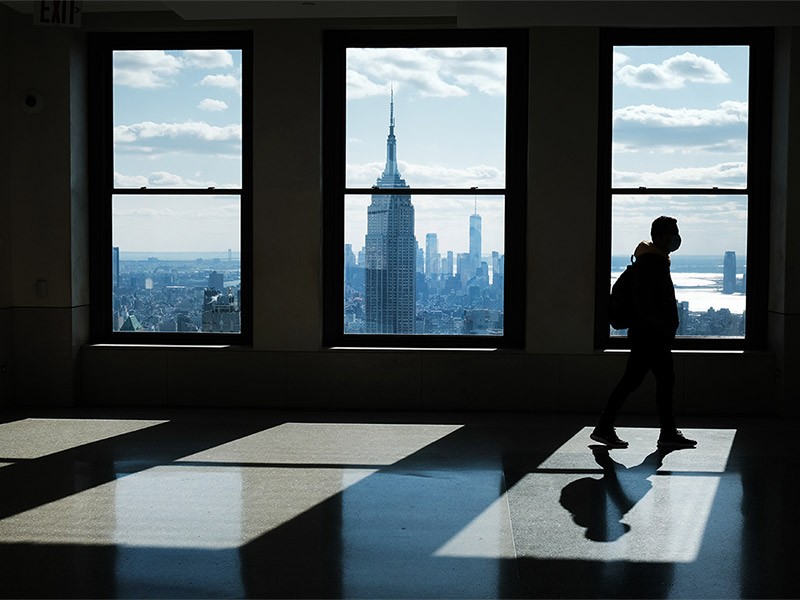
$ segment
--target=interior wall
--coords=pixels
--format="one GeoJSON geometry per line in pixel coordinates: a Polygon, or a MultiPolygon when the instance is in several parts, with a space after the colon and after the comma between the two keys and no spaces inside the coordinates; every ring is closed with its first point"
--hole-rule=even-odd
{"type": "Polygon", "coordinates": [[[797,401],[800,396],[800,373],[796,367],[800,362],[800,264],[800,238],[797,234],[797,224],[800,219],[800,115],[797,110],[800,105],[800,74],[797,67],[800,63],[800,27],[781,27],[776,30],[775,45],[775,65],[772,149],[770,265],[769,330],[770,346],[776,354],[776,397],[782,414],[800,415],[800,406],[797,401]]]}
{"type": "Polygon", "coordinates": [[[83,71],[82,35],[70,29],[33,26],[31,17],[13,14],[9,19],[11,26],[6,41],[10,63],[8,67],[9,105],[3,113],[8,119],[6,131],[10,141],[7,162],[9,174],[5,198],[10,216],[11,272],[9,291],[12,316],[14,402],[29,405],[71,405],[78,399],[79,349],[88,339],[88,256],[87,252],[88,218],[86,186],[85,97],[83,71]],[[31,89],[41,94],[40,111],[24,111],[24,99],[31,89]]]}
{"type": "MultiPolygon", "coordinates": [[[[12,381],[13,365],[13,332],[11,283],[12,279],[12,246],[11,234],[12,228],[10,202],[5,193],[0,198],[0,407],[11,404],[13,385],[12,381]]],[[[9,75],[11,58],[10,48],[11,10],[4,6],[0,6],[0,131],[7,131],[10,118],[10,79],[9,75]]],[[[10,177],[9,169],[10,143],[0,143],[0,181],[7,182],[10,177]]]]}
{"type": "Polygon", "coordinates": [[[254,33],[254,191],[254,347],[259,350],[314,351],[320,348],[322,297],[321,279],[322,213],[320,150],[321,130],[321,26],[316,22],[289,21],[285,23],[257,23],[254,33]]]}
{"type": "Polygon", "coordinates": [[[595,222],[598,110],[598,29],[593,27],[534,27],[530,33],[530,77],[528,223],[526,346],[529,352],[540,354],[592,354],[594,338],[595,222]],[[558,60],[552,60],[557,51],[558,60]]]}
{"type": "MultiPolygon", "coordinates": [[[[252,348],[189,348],[86,345],[87,209],[85,201],[85,97],[81,96],[84,60],[82,36],[86,30],[124,28],[208,29],[217,25],[137,14],[134,18],[93,16],[81,34],[31,27],[29,18],[13,16],[10,34],[4,41],[15,60],[6,69],[12,92],[35,85],[44,91],[48,109],[28,120],[5,109],[15,153],[9,161],[14,253],[11,304],[14,312],[15,401],[19,405],[54,402],[112,405],[289,407],[398,409],[599,410],[624,367],[625,354],[593,350],[598,27],[531,27],[531,46],[526,346],[522,351],[497,352],[338,350],[322,348],[322,298],[321,269],[322,207],[320,171],[322,30],[326,27],[394,26],[394,21],[337,20],[334,25],[312,20],[225,22],[225,28],[253,28],[255,58],[254,89],[254,343],[252,348]],[[48,280],[48,296],[36,295],[36,280],[48,280]],[[43,178],[41,164],[53,166],[43,178]]],[[[766,413],[776,411],[775,353],[797,340],[788,330],[768,353],[677,353],[676,408],[683,413],[766,413]]],[[[628,410],[654,412],[651,380],[629,400],[628,410]]],[[[781,388],[783,396],[800,393],[797,382],[781,388]]],[[[405,20],[403,26],[425,26],[425,22],[405,20]]]]}

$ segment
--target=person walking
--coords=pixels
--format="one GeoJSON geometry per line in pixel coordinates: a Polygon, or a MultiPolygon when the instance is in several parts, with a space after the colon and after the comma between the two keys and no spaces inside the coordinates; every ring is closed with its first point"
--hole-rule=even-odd
{"type": "Polygon", "coordinates": [[[673,394],[675,379],[672,351],[679,320],[673,282],[670,273],[670,254],[680,248],[681,240],[676,218],[660,215],[651,225],[651,241],[642,241],[635,250],[632,285],[634,313],[628,331],[630,351],[624,374],[611,393],[595,427],[590,435],[591,439],[613,448],[626,448],[629,444],[617,435],[614,424],[620,410],[629,395],[640,386],[648,372],[652,371],[656,381],[656,401],[661,429],[657,444],[661,448],[692,448],[697,442],[687,438],[677,429],[673,409],[673,394]]]}

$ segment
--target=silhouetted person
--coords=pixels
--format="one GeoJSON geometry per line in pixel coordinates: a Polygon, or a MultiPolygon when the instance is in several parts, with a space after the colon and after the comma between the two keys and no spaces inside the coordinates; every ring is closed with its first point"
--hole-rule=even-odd
{"type": "Polygon", "coordinates": [[[603,477],[599,480],[591,477],[583,478],[570,483],[561,491],[560,504],[571,513],[573,520],[577,525],[586,528],[585,537],[590,540],[601,542],[614,542],[631,529],[629,525],[622,523],[622,518],[652,489],[652,482],[648,479],[662,467],[664,457],[676,448],[660,448],[651,454],[638,466],[627,468],[611,459],[606,446],[591,446],[596,461],[603,469],[603,477]]]}
{"type": "Polygon", "coordinates": [[[634,312],[628,334],[631,348],[624,374],[610,395],[596,427],[590,436],[593,440],[615,448],[625,448],[629,444],[618,437],[614,428],[615,421],[622,406],[630,394],[640,386],[648,372],[652,371],[656,379],[656,400],[661,430],[658,442],[659,447],[685,448],[696,446],[696,441],[688,439],[677,430],[673,410],[673,393],[675,378],[672,353],[672,348],[679,322],[673,283],[671,279],[669,254],[680,248],[681,240],[676,218],[661,216],[653,221],[651,228],[651,242],[643,241],[635,248],[632,285],[634,312]]]}

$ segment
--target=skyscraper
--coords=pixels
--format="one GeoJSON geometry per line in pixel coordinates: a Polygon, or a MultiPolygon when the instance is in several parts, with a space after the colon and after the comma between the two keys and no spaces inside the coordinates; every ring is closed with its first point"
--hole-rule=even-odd
{"type": "Polygon", "coordinates": [[[481,265],[482,235],[482,221],[481,217],[477,212],[477,204],[476,202],[474,214],[470,216],[469,223],[469,244],[470,266],[470,271],[469,276],[474,276],[477,270],[481,265]]]}
{"type": "Polygon", "coordinates": [[[116,289],[119,284],[119,247],[112,247],[112,289],[116,289]]]}
{"type": "MultiPolygon", "coordinates": [[[[388,334],[413,334],[415,330],[415,304],[416,286],[415,275],[417,244],[414,232],[415,223],[413,206],[409,194],[373,194],[368,209],[365,262],[366,262],[365,308],[366,332],[388,334]]],[[[390,98],[390,116],[385,169],[375,184],[379,188],[410,188],[400,176],[397,164],[393,95],[393,91],[390,98]]]]}
{"type": "Polygon", "coordinates": [[[438,235],[435,233],[428,233],[426,236],[425,261],[425,272],[427,276],[438,275],[441,267],[441,259],[438,247],[438,235]]]}
{"type": "Polygon", "coordinates": [[[722,294],[733,294],[736,290],[736,255],[734,251],[726,251],[724,255],[723,266],[723,279],[722,294]]]}
{"type": "Polygon", "coordinates": [[[210,289],[214,289],[218,291],[222,291],[224,287],[224,281],[223,274],[216,271],[212,271],[209,275],[208,288],[210,289]]]}
{"type": "Polygon", "coordinates": [[[453,251],[449,250],[446,255],[446,258],[442,259],[442,272],[444,275],[452,277],[453,273],[454,263],[454,255],[453,251]]]}

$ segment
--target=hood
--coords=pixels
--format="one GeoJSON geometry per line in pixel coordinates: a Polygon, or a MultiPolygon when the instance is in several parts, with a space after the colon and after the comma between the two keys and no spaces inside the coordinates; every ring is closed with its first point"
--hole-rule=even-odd
{"type": "Polygon", "coordinates": [[[638,260],[642,256],[646,254],[655,254],[664,258],[669,262],[669,255],[657,247],[653,242],[649,241],[641,241],[637,246],[634,252],[634,257],[638,260]]]}

